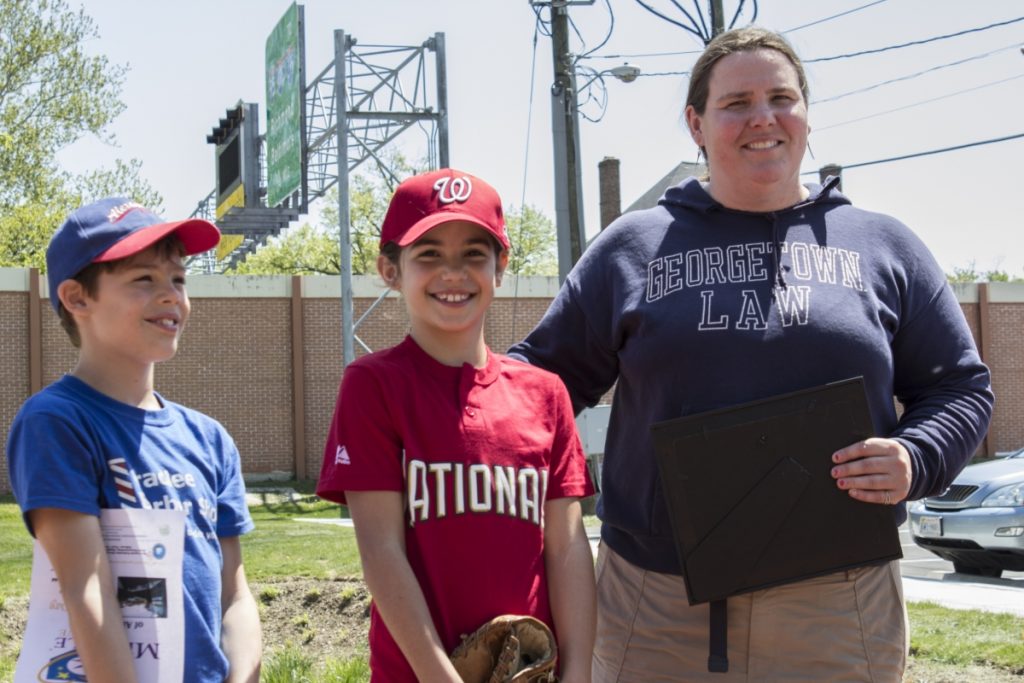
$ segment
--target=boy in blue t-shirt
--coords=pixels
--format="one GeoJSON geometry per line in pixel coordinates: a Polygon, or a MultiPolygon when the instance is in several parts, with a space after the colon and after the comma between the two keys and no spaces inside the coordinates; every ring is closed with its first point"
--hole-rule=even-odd
{"type": "Polygon", "coordinates": [[[76,209],[54,235],[46,252],[50,300],[79,355],[73,371],[27,400],[14,420],[6,447],[12,488],[29,530],[47,552],[59,581],[78,655],[91,683],[103,681],[132,682],[136,677],[98,518],[102,508],[171,508],[185,511],[184,588],[184,651],[172,654],[184,658],[184,682],[258,681],[261,656],[261,631],[256,603],[249,589],[242,562],[239,536],[254,528],[245,503],[238,451],[224,428],[210,417],[168,401],[154,391],[154,365],[173,357],[190,311],[182,256],[207,251],[219,242],[218,228],[203,219],[168,222],[126,198],[110,198],[76,209]]]}

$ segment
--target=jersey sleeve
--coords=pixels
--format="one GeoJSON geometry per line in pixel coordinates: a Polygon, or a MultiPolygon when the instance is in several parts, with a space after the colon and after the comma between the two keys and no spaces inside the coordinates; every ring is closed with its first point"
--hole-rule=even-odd
{"type": "Polygon", "coordinates": [[[254,528],[245,497],[245,488],[240,465],[240,454],[234,441],[221,426],[221,471],[220,484],[217,496],[217,536],[222,537],[233,537],[247,533],[254,528]]]}
{"type": "Polygon", "coordinates": [[[556,419],[555,430],[552,448],[547,499],[571,497],[586,497],[594,494],[595,490],[588,471],[586,456],[583,450],[574,419],[572,404],[567,391],[561,381],[554,381],[556,419]]]}
{"type": "Polygon", "coordinates": [[[346,369],[341,385],[326,443],[321,471],[317,486],[317,495],[328,500],[344,504],[346,490],[371,491],[402,491],[404,487],[401,438],[387,400],[383,382],[372,369],[355,364],[346,369]]]}
{"type": "Polygon", "coordinates": [[[102,463],[98,461],[89,436],[82,428],[74,426],[70,421],[45,411],[37,411],[27,408],[18,415],[12,425],[7,442],[7,456],[11,486],[28,528],[32,532],[27,515],[29,511],[40,508],[56,508],[98,516],[102,505],[100,489],[102,463]]]}

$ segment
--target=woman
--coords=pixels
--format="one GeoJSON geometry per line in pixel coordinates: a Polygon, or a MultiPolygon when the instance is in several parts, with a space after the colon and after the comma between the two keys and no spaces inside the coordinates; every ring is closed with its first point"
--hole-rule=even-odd
{"type": "Polygon", "coordinates": [[[907,653],[907,627],[898,562],[870,566],[728,598],[728,673],[708,673],[708,605],[688,606],[649,437],[651,423],[863,375],[877,437],[838,450],[827,474],[856,501],[893,507],[893,524],[905,520],[904,501],[942,492],[976,450],[990,420],[992,401],[988,369],[981,363],[961,310],[940,269],[921,241],[896,219],[855,208],[829,181],[824,187],[799,183],[800,164],[807,142],[807,81],[800,61],[783,37],[763,29],[747,28],[722,33],[709,44],[692,71],[685,112],[689,132],[708,160],[707,182],[691,178],[668,190],[657,207],[624,215],[598,237],[578,263],[538,327],[510,352],[561,375],[579,411],[617,384],[605,451],[601,496],[602,541],[597,562],[599,621],[593,681],[901,680],[907,653]],[[904,407],[898,417],[893,397],[904,407]]]}

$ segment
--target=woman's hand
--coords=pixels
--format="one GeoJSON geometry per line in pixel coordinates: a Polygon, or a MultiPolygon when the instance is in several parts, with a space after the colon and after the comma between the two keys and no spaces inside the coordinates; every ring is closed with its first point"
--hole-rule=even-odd
{"type": "Polygon", "coordinates": [[[891,505],[901,502],[909,493],[912,480],[911,460],[906,448],[897,440],[882,438],[870,438],[841,449],[833,454],[832,459],[834,464],[831,473],[839,488],[847,491],[851,497],[864,502],[891,505]]]}

